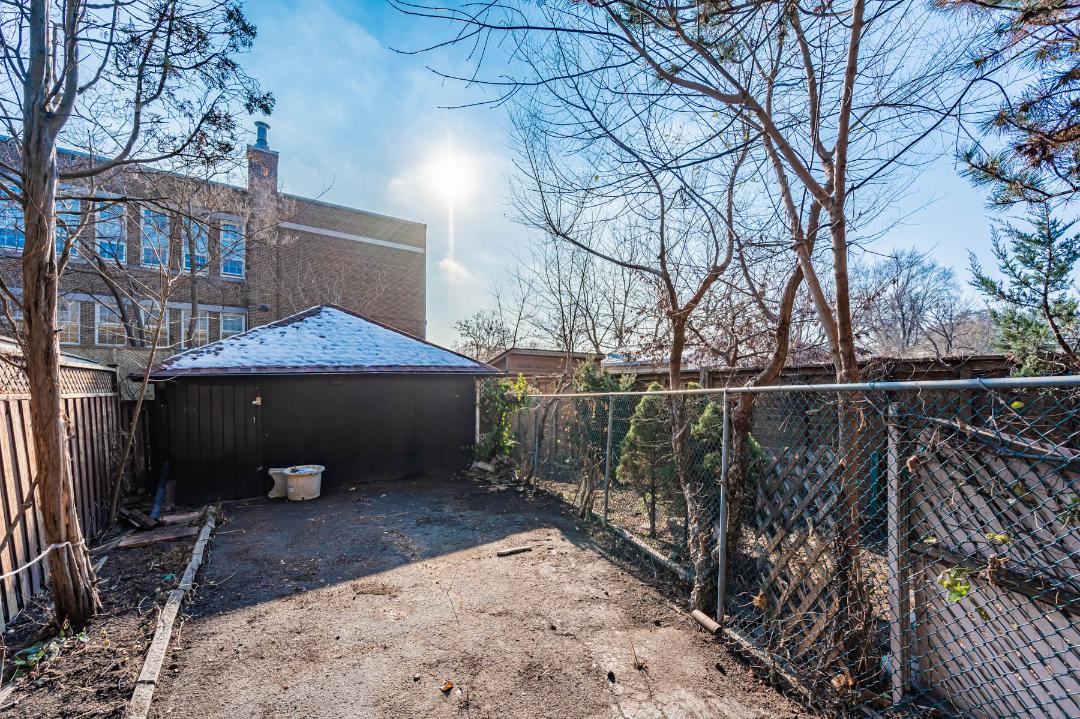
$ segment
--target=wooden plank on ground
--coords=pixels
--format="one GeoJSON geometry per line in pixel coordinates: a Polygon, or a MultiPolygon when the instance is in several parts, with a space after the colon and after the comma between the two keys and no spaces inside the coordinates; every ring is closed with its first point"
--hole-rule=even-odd
{"type": "Polygon", "coordinates": [[[193,511],[165,514],[159,518],[160,523],[164,525],[168,525],[189,524],[198,520],[203,516],[204,512],[200,510],[193,511]]]}
{"type": "Polygon", "coordinates": [[[168,649],[176,617],[179,612],[183,599],[193,584],[195,576],[204,558],[207,545],[215,525],[215,518],[212,512],[208,516],[193,550],[192,557],[178,585],[171,593],[158,618],[158,624],[133,693],[125,713],[125,719],[144,719],[148,716],[153,696],[168,649]]]}
{"type": "Polygon", "coordinates": [[[182,526],[168,526],[162,528],[134,534],[125,537],[116,545],[118,549],[124,549],[142,547],[166,541],[174,541],[194,536],[199,533],[198,527],[182,526]]]}

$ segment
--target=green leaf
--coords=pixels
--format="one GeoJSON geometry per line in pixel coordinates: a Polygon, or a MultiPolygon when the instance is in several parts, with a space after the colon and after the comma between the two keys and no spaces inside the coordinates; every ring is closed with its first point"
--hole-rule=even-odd
{"type": "Polygon", "coordinates": [[[947,590],[946,602],[950,603],[956,603],[967,597],[971,589],[971,583],[969,579],[970,571],[962,567],[955,567],[944,571],[938,576],[937,580],[938,584],[947,590]]]}

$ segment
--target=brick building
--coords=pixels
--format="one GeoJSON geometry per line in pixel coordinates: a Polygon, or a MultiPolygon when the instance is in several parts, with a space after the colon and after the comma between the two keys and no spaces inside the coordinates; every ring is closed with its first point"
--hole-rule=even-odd
{"type": "MultiPolygon", "coordinates": [[[[156,294],[167,306],[159,359],[185,348],[209,343],[322,303],[335,303],[418,337],[426,335],[425,275],[426,227],[418,223],[279,192],[278,153],[269,148],[266,123],[257,122],[257,142],[247,147],[247,185],[243,187],[144,169],[117,174],[91,190],[78,188],[88,199],[63,201],[58,208],[58,245],[69,230],[78,234],[62,278],[58,324],[63,350],[135,370],[143,363],[150,312],[136,305],[150,306],[156,289],[167,285],[175,290],[156,294]],[[110,199],[133,196],[166,198],[140,204],[110,199]]],[[[0,203],[0,271],[17,296],[22,245],[21,209],[13,203],[0,203]]],[[[69,153],[60,162],[86,162],[85,156],[69,153]]]]}

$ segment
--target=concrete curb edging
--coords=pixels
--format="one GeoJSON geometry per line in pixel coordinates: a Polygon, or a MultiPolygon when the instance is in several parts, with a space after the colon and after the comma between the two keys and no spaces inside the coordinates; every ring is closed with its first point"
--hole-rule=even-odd
{"type": "Polygon", "coordinates": [[[124,715],[125,719],[145,719],[148,715],[162,666],[169,647],[175,621],[184,598],[193,585],[195,576],[202,563],[211,534],[216,525],[215,509],[209,508],[207,518],[194,547],[191,559],[178,585],[170,594],[158,618],[156,630],[132,695],[124,715]]]}

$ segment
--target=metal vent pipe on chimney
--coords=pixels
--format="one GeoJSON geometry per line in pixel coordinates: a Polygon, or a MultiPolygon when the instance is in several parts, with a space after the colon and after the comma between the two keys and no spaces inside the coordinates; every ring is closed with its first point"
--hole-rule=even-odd
{"type": "Polygon", "coordinates": [[[260,120],[255,122],[257,137],[254,147],[261,150],[270,150],[267,137],[268,135],[269,123],[260,120]]]}

